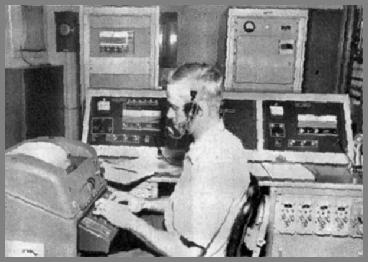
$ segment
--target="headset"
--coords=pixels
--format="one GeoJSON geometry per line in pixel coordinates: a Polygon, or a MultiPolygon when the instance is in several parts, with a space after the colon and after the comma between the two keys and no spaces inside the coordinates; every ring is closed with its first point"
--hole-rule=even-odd
{"type": "Polygon", "coordinates": [[[202,110],[200,106],[194,101],[197,94],[197,91],[190,91],[191,98],[191,102],[185,104],[184,107],[184,112],[188,123],[193,120],[196,115],[202,110]]]}

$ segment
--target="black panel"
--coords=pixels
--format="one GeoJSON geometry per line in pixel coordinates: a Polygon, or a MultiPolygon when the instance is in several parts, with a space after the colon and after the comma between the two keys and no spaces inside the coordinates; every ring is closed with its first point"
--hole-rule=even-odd
{"type": "Polygon", "coordinates": [[[160,58],[159,62],[160,68],[175,68],[177,65],[177,47],[178,39],[175,41],[170,41],[170,38],[178,35],[178,14],[175,12],[165,12],[160,14],[160,26],[162,34],[162,42],[160,45],[160,58]]]}
{"type": "Polygon", "coordinates": [[[302,87],[303,92],[308,93],[337,93],[336,85],[337,85],[340,64],[339,59],[341,55],[339,45],[341,44],[340,37],[344,32],[342,20],[344,19],[343,10],[332,9],[320,10],[310,9],[309,14],[307,37],[305,56],[304,73],[302,87]]]}
{"type": "Polygon", "coordinates": [[[91,101],[91,110],[89,118],[89,124],[88,143],[94,145],[119,145],[142,146],[147,146],[158,147],[163,145],[164,141],[164,136],[163,132],[166,112],[167,108],[166,103],[166,99],[162,98],[140,97],[93,97],[91,101]],[[149,117],[143,118],[139,116],[148,110],[162,114],[157,121],[149,117]],[[136,116],[127,116],[127,110],[135,111],[136,116]],[[98,102],[109,104],[104,110],[103,106],[98,107],[98,102]]]}
{"type": "Polygon", "coordinates": [[[24,96],[23,73],[23,69],[6,69],[5,72],[5,148],[12,146],[20,142],[25,139],[25,117],[24,96]]]}
{"type": "Polygon", "coordinates": [[[263,101],[263,114],[264,120],[263,124],[264,134],[264,149],[283,151],[318,152],[326,152],[341,153],[346,152],[347,144],[347,138],[345,130],[345,123],[344,112],[342,103],[325,102],[307,102],[285,101],[263,101]],[[336,116],[336,127],[324,121],[308,121],[313,128],[299,126],[304,124],[298,122],[298,114],[305,115],[311,115],[316,118],[327,115],[336,116]],[[282,109],[282,113],[271,113],[270,106],[274,106],[282,109]],[[302,129],[303,133],[299,133],[302,129]]]}
{"type": "Polygon", "coordinates": [[[63,66],[58,66],[56,67],[46,67],[31,69],[26,69],[24,72],[24,77],[26,101],[26,123],[27,129],[26,134],[26,138],[34,138],[40,136],[64,136],[64,112],[63,79],[63,66]]]}
{"type": "MultiPolygon", "coordinates": [[[[167,107],[167,103],[165,98],[134,97],[135,101],[142,100],[157,100],[159,104],[153,105],[145,105],[129,107],[128,100],[134,99],[130,97],[93,97],[91,103],[91,110],[89,118],[89,124],[88,143],[94,145],[119,145],[142,146],[149,146],[158,147],[165,146],[166,150],[171,150],[183,152],[188,151],[189,145],[193,140],[193,136],[186,135],[179,139],[174,139],[167,135],[165,128],[167,107]],[[131,118],[123,128],[123,122],[127,122],[123,111],[127,109],[154,110],[161,112],[161,119],[157,124],[153,124],[152,128],[158,130],[145,130],[146,124],[144,121],[138,121],[139,126],[134,126],[131,118]],[[109,102],[109,110],[97,110],[97,102],[104,101],[109,102]],[[139,137],[139,141],[135,141],[131,137],[134,136],[139,137]],[[143,141],[146,136],[148,136],[148,142],[143,141]]],[[[256,102],[249,100],[224,100],[222,111],[225,127],[237,136],[242,142],[245,149],[257,149],[256,114],[256,102]]]]}
{"type": "Polygon", "coordinates": [[[65,12],[55,12],[56,34],[56,52],[74,52],[78,51],[79,35],[78,13],[74,12],[67,11],[65,12]]]}
{"type": "Polygon", "coordinates": [[[257,140],[256,117],[256,102],[251,100],[231,100],[225,99],[223,102],[223,109],[222,109],[225,127],[239,138],[242,142],[245,149],[257,149],[257,140]]]}

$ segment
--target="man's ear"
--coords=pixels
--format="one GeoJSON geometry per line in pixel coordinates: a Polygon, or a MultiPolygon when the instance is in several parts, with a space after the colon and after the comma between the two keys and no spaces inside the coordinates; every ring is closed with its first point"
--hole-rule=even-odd
{"type": "Polygon", "coordinates": [[[207,104],[202,101],[198,101],[198,102],[196,101],[197,104],[199,108],[198,114],[196,114],[200,117],[203,116],[204,111],[205,111],[209,110],[207,108],[207,104]]]}

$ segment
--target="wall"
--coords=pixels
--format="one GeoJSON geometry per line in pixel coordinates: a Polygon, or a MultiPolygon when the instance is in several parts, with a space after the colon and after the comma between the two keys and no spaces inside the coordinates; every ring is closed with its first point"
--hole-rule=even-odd
{"type": "Polygon", "coordinates": [[[79,52],[56,52],[56,27],[55,23],[54,12],[68,11],[79,12],[79,6],[45,6],[45,10],[47,29],[48,60],[50,64],[57,65],[64,65],[64,95],[65,129],[65,136],[68,138],[77,139],[81,139],[80,111],[78,92],[80,86],[79,79],[79,75],[77,63],[77,56],[79,56],[79,52]]]}
{"type": "Polygon", "coordinates": [[[225,6],[185,6],[178,15],[178,27],[179,31],[178,40],[178,65],[187,62],[204,62],[212,64],[217,63],[218,43],[220,35],[219,33],[221,18],[228,8],[225,6]]]}
{"type": "MultiPolygon", "coordinates": [[[[54,12],[61,11],[70,11],[79,12],[79,6],[44,6],[43,13],[45,43],[46,45],[46,51],[42,52],[23,52],[25,59],[31,63],[37,65],[47,64],[56,65],[60,65],[64,67],[63,77],[64,87],[65,137],[73,139],[80,139],[80,128],[79,117],[80,111],[78,95],[79,81],[77,63],[77,57],[78,53],[68,52],[56,53],[56,29],[54,17],[54,12]]],[[[5,68],[24,68],[31,67],[20,56],[19,48],[24,43],[26,26],[33,26],[32,21],[23,21],[21,7],[22,6],[16,5],[6,6],[7,9],[5,49],[6,53],[5,60],[5,68]]]]}
{"type": "MultiPolygon", "coordinates": [[[[5,37],[5,68],[17,68],[30,67],[21,57],[19,50],[24,43],[26,39],[24,32],[27,30],[27,26],[33,26],[32,20],[27,23],[23,22],[21,6],[17,5],[13,5],[11,6],[6,6],[6,14],[5,37]]],[[[24,56],[27,60],[33,64],[44,64],[48,63],[48,52],[36,52],[38,53],[23,52],[24,56]]]]}

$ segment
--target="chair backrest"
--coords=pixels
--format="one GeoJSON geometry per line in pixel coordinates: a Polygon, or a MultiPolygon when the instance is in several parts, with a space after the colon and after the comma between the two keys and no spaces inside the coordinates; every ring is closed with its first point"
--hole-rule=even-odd
{"type": "Polygon", "coordinates": [[[258,214],[260,213],[259,211],[262,207],[263,199],[257,179],[252,175],[250,176],[251,180],[249,186],[247,190],[245,198],[234,220],[230,233],[226,250],[226,256],[232,257],[241,256],[246,256],[246,251],[244,245],[244,239],[248,228],[254,225],[258,214]]]}

